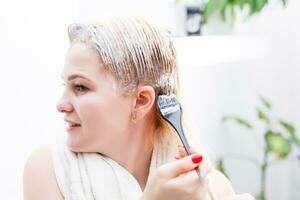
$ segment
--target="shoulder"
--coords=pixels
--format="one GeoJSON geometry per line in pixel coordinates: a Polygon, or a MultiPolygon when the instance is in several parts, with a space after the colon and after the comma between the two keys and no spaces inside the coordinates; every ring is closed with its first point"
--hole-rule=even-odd
{"type": "Polygon", "coordinates": [[[24,168],[23,178],[24,200],[30,199],[31,200],[39,199],[60,200],[64,199],[59,189],[55,176],[51,152],[51,145],[46,145],[48,146],[43,146],[38,148],[32,152],[27,161],[24,168]]]}

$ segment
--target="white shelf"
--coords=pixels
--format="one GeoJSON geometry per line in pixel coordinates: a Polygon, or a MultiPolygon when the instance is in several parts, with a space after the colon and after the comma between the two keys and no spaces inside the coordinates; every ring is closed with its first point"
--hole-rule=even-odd
{"type": "Polygon", "coordinates": [[[268,42],[266,38],[255,36],[193,36],[191,37],[184,37],[174,38],[174,42],[177,50],[178,58],[178,62],[180,66],[191,68],[204,66],[208,66],[231,62],[240,62],[250,60],[254,60],[262,58],[267,56],[270,52],[268,42]]]}

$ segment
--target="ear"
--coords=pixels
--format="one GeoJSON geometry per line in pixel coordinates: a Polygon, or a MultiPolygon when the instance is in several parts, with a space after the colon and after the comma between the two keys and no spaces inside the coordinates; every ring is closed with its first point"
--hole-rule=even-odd
{"type": "Polygon", "coordinates": [[[143,85],[145,86],[139,86],[135,96],[132,108],[132,112],[136,114],[137,121],[138,120],[143,119],[151,110],[155,102],[155,92],[154,88],[148,85],[143,85]]]}

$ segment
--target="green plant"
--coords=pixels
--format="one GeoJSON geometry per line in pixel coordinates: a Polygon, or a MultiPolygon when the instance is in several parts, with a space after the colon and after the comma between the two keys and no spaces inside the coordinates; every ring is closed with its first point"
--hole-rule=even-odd
{"type": "MultiPolygon", "coordinates": [[[[264,143],[262,147],[263,156],[261,162],[256,158],[246,155],[241,155],[237,154],[231,155],[227,155],[227,159],[228,158],[246,159],[252,162],[260,168],[261,174],[260,181],[261,179],[261,186],[260,193],[256,197],[257,200],[266,200],[266,172],[269,167],[274,164],[288,158],[295,159],[290,157],[293,147],[295,147],[298,151],[300,148],[300,140],[297,135],[295,127],[290,123],[285,120],[275,117],[271,113],[271,103],[263,97],[261,96],[259,97],[261,105],[256,108],[257,119],[264,124],[264,131],[259,135],[264,137],[264,143]],[[272,157],[275,157],[275,159],[271,160],[272,157]]],[[[254,126],[242,117],[234,116],[226,116],[221,119],[222,123],[229,121],[232,121],[241,126],[254,132],[254,126]]],[[[225,169],[224,160],[226,156],[223,156],[223,158],[220,158],[217,163],[217,168],[226,175],[228,174],[225,169]]],[[[295,158],[300,160],[300,154],[295,158]]],[[[251,134],[253,135],[256,133],[251,134]]]]}
{"type": "MultiPolygon", "coordinates": [[[[241,11],[247,10],[245,11],[249,12],[247,14],[247,18],[248,18],[252,16],[261,12],[264,7],[268,4],[270,0],[176,0],[176,3],[183,2],[190,2],[199,3],[199,6],[204,9],[203,10],[204,20],[201,22],[205,24],[214,13],[219,13],[221,17],[221,18],[224,22],[227,21],[231,22],[231,26],[235,23],[238,9],[241,11]],[[229,11],[228,15],[227,11],[229,11]],[[230,19],[227,18],[230,17],[230,19]]],[[[284,8],[287,4],[288,0],[272,0],[274,1],[278,1],[282,3],[282,4],[284,8]]]]}
{"type": "MultiPolygon", "coordinates": [[[[230,15],[233,23],[236,19],[236,7],[240,8],[241,11],[247,7],[249,8],[248,16],[251,16],[258,13],[268,4],[268,0],[208,0],[204,5],[204,15],[207,20],[213,13],[218,12],[221,14],[223,20],[225,21],[226,19],[226,10],[230,8],[230,15]]],[[[286,6],[287,2],[287,0],[277,0],[282,2],[283,6],[286,6]]]]}

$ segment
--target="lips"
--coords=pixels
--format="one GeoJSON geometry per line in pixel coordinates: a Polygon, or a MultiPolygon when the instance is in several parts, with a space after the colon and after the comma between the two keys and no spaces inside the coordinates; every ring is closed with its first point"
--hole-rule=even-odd
{"type": "Polygon", "coordinates": [[[73,124],[69,124],[69,127],[73,127],[82,126],[79,124],[75,124],[71,123],[73,124]]]}
{"type": "Polygon", "coordinates": [[[77,127],[82,125],[78,123],[67,119],[66,118],[63,120],[67,122],[69,127],[77,127]]]}

